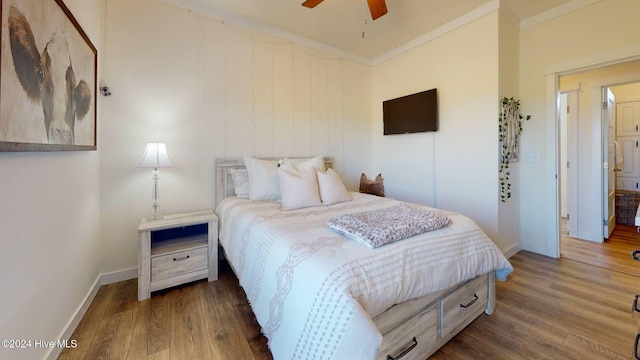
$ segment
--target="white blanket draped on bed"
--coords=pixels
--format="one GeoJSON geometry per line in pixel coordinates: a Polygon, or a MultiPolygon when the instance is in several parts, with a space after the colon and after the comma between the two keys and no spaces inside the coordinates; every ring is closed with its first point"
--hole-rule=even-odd
{"type": "Polygon", "coordinates": [[[513,268],[500,251],[476,224],[466,217],[452,212],[446,212],[452,222],[450,226],[372,249],[367,248],[328,230],[325,225],[329,219],[345,214],[389,207],[399,204],[396,200],[354,193],[354,200],[326,207],[315,207],[291,211],[281,211],[278,202],[253,202],[233,197],[224,199],[215,211],[221,220],[220,241],[259,322],[275,359],[321,358],[326,359],[374,359],[383,336],[370,320],[393,305],[441,290],[496,269],[498,277],[502,281],[513,268]]]}

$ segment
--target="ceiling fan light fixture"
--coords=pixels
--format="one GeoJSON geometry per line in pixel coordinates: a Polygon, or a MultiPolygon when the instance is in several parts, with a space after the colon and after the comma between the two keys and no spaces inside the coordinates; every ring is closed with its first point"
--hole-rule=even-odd
{"type": "Polygon", "coordinates": [[[384,15],[387,14],[387,9],[386,5],[385,0],[367,0],[370,11],[372,18],[372,20],[375,20],[384,15]]]}
{"type": "Polygon", "coordinates": [[[302,3],[302,6],[309,8],[313,8],[322,2],[324,0],[306,0],[306,1],[302,3]]]}
{"type": "MultiPolygon", "coordinates": [[[[375,20],[387,13],[387,9],[386,5],[385,0],[367,0],[368,6],[373,20],[375,20]]],[[[307,0],[302,3],[302,6],[309,8],[314,8],[324,0],[307,0]]]]}

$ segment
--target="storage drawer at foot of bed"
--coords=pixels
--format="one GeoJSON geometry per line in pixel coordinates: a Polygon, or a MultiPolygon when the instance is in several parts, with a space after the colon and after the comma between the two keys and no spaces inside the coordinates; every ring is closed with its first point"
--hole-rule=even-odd
{"type": "Polygon", "coordinates": [[[457,332],[460,328],[465,326],[469,323],[485,310],[487,306],[488,288],[487,276],[479,276],[440,300],[441,323],[440,324],[441,337],[446,338],[450,335],[457,332]]]}
{"type": "Polygon", "coordinates": [[[416,359],[437,342],[437,329],[438,315],[437,306],[434,305],[419,314],[403,324],[385,334],[378,354],[376,359],[416,359]]]}
{"type": "Polygon", "coordinates": [[[151,258],[151,282],[170,278],[208,268],[208,260],[207,247],[200,247],[151,258]]]}

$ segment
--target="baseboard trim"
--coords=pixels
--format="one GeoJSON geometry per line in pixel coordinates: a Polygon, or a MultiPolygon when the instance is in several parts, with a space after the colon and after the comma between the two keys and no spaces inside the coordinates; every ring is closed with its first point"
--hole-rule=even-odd
{"type": "MultiPolygon", "coordinates": [[[[77,310],[65,327],[58,339],[65,340],[74,340],[70,338],[88,309],[92,302],[95,298],[101,286],[113,283],[137,278],[137,266],[136,268],[132,268],[98,275],[93,285],[85,297],[84,301],[79,306],[77,310]]],[[[50,360],[54,360],[58,358],[63,349],[60,347],[52,347],[45,359],[50,360]]]]}
{"type": "MultiPolygon", "coordinates": [[[[76,311],[74,315],[67,324],[58,339],[63,340],[73,340],[71,337],[76,328],[88,309],[90,305],[96,296],[98,291],[102,285],[100,281],[101,276],[98,276],[93,285],[76,311]]],[[[53,346],[45,358],[48,360],[54,360],[58,358],[63,349],[63,347],[53,346]]]]}
{"type": "Polygon", "coordinates": [[[517,253],[522,250],[522,246],[519,244],[513,246],[503,253],[507,259],[511,258],[513,256],[517,253]]]}
{"type": "Polygon", "coordinates": [[[128,269],[122,270],[106,273],[100,275],[100,281],[101,285],[104,285],[132,279],[137,278],[138,274],[137,267],[128,269]]]}

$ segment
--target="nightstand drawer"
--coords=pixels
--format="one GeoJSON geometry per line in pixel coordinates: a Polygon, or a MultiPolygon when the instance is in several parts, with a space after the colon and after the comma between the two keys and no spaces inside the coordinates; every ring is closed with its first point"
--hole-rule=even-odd
{"type": "Polygon", "coordinates": [[[206,246],[154,257],[151,258],[151,281],[156,281],[200,270],[207,269],[208,265],[208,250],[206,246]]]}

